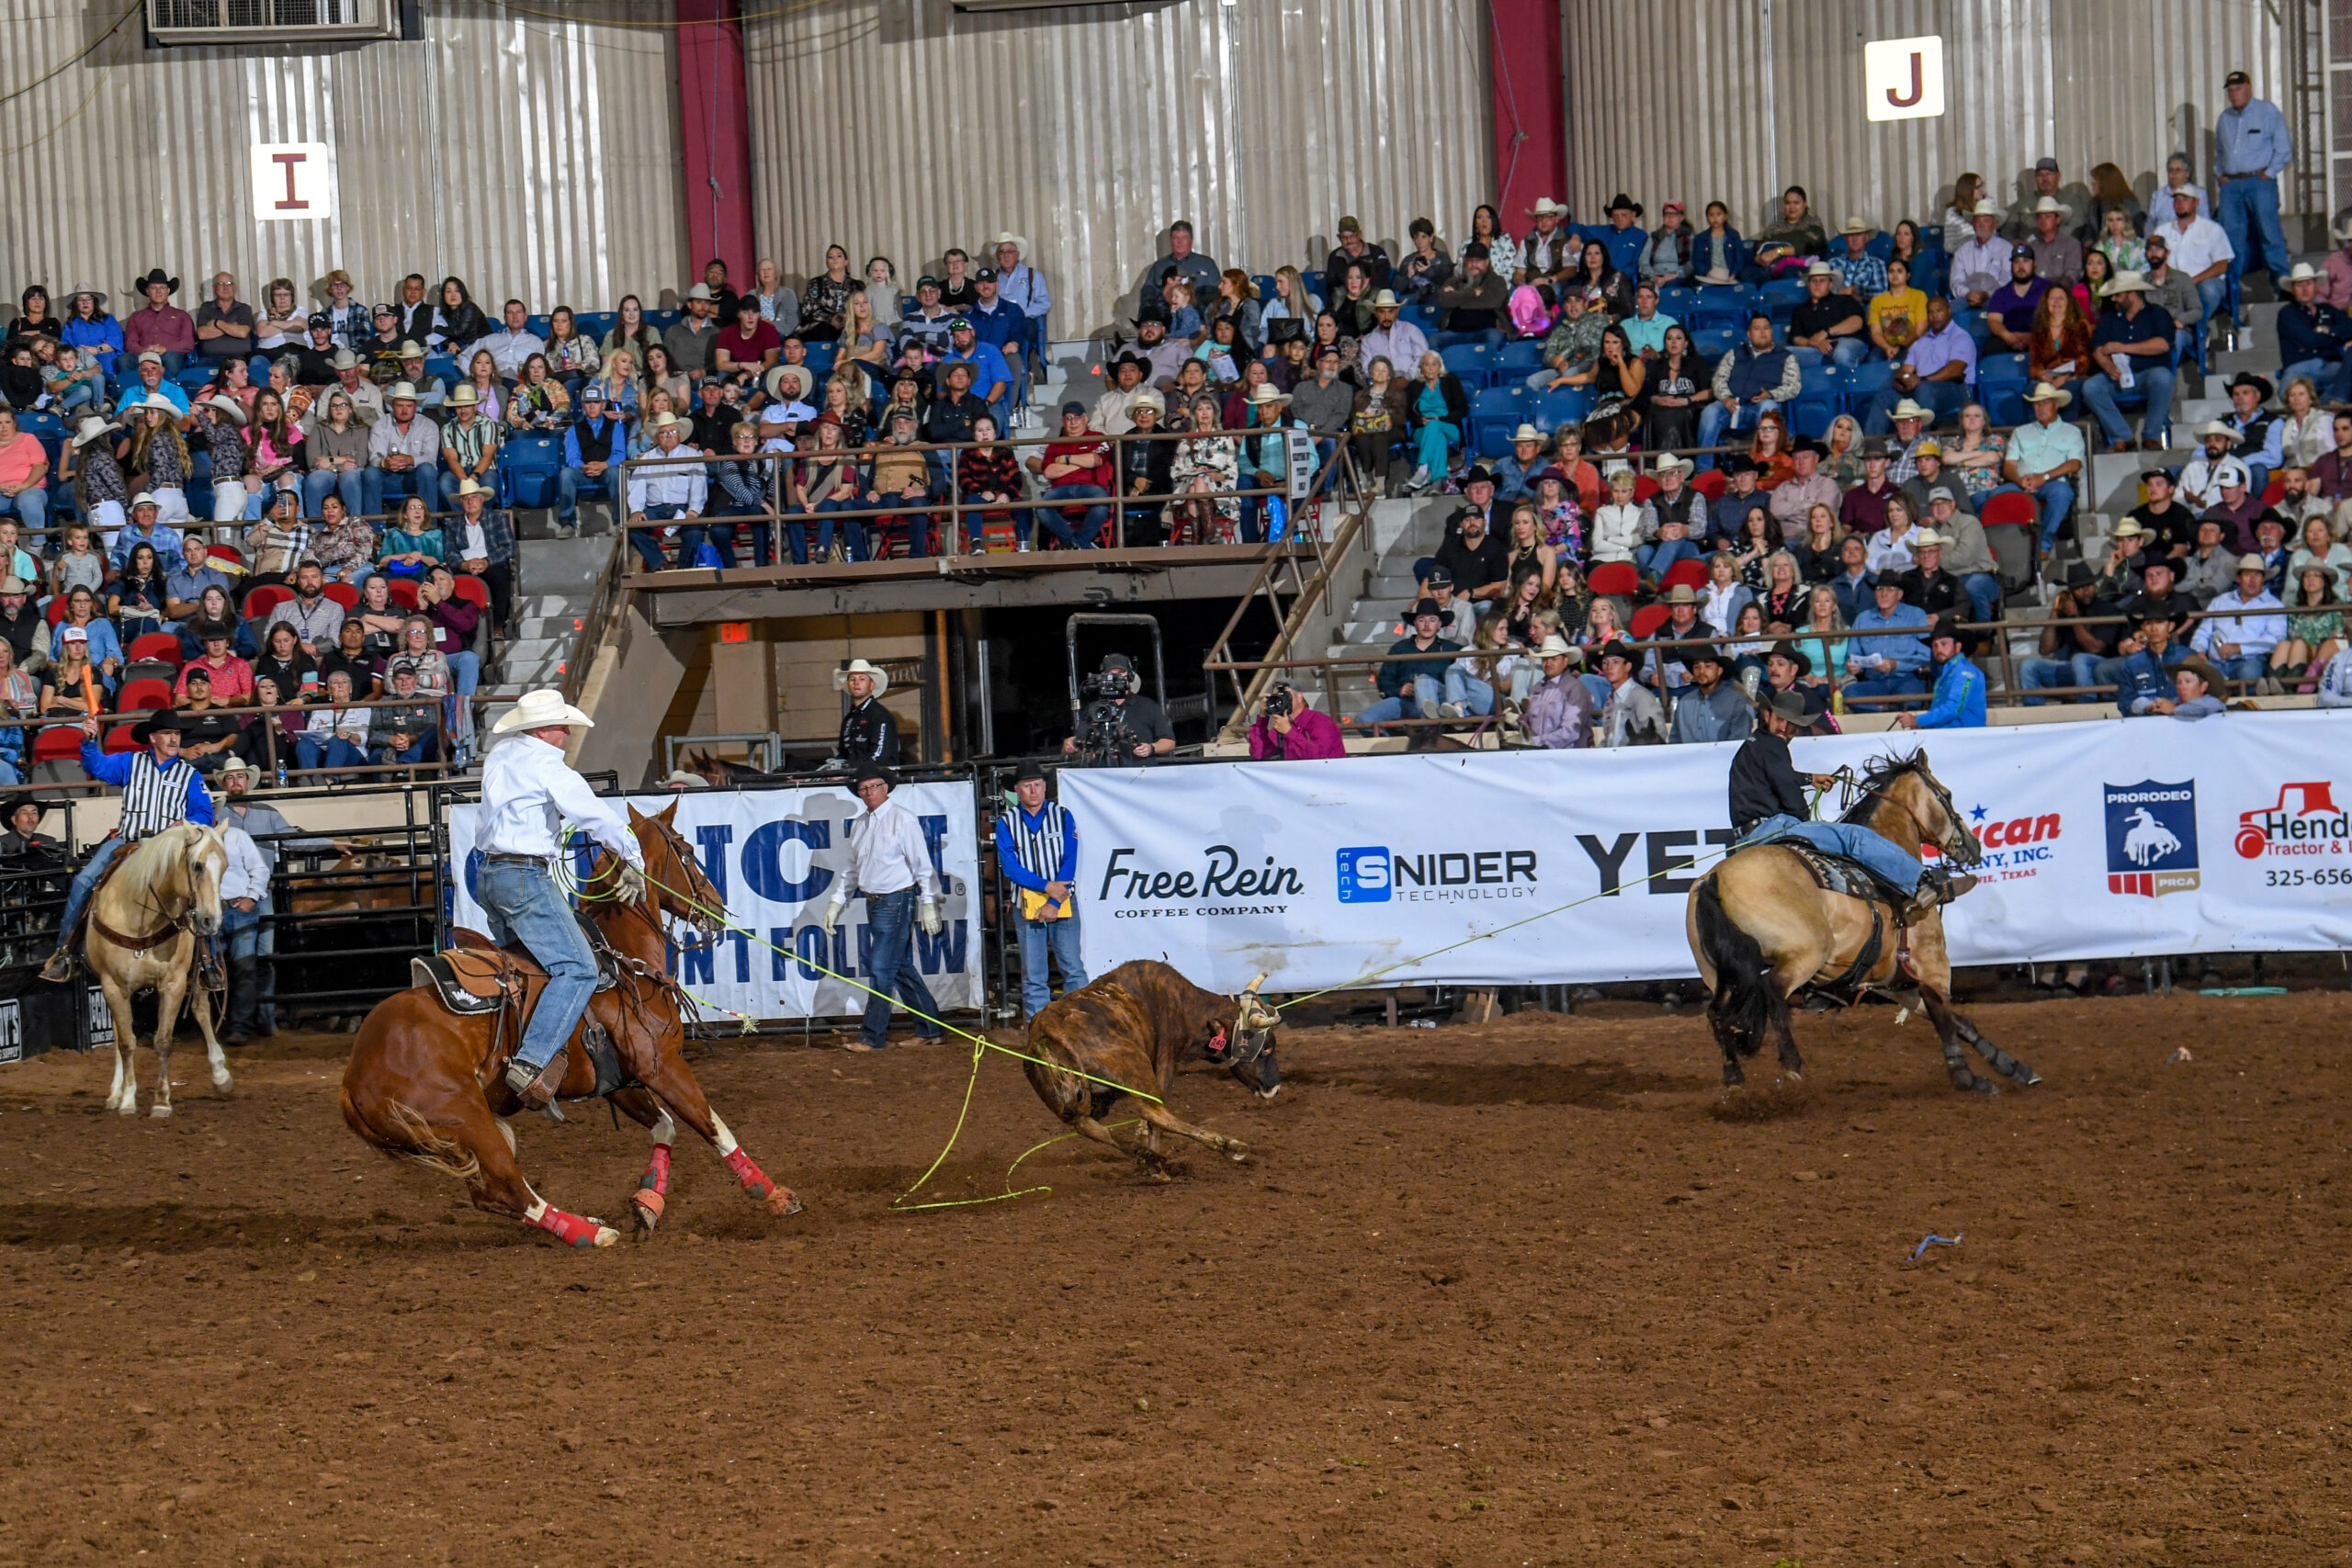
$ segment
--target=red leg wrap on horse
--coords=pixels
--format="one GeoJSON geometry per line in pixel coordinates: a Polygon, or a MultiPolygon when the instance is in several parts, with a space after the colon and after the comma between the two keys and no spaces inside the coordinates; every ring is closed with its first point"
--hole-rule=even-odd
{"type": "Polygon", "coordinates": [[[598,1221],[569,1213],[550,1206],[546,1208],[536,1224],[575,1248],[591,1248],[596,1245],[596,1236],[601,1227],[598,1221]]]}
{"type": "Polygon", "coordinates": [[[726,1163],[736,1175],[744,1190],[755,1198],[765,1199],[773,1189],[773,1184],[744,1149],[739,1147],[725,1157],[726,1163]]]}
{"type": "Polygon", "coordinates": [[[666,1145],[655,1145],[648,1169],[640,1179],[639,1189],[658,1195],[666,1193],[672,1159],[672,1147],[666,1145]]]}

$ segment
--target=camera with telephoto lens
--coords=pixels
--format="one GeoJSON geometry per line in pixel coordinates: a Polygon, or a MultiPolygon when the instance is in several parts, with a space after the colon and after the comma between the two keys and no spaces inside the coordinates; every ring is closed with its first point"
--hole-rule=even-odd
{"type": "Polygon", "coordinates": [[[1136,678],[1131,671],[1113,667],[1101,670],[1082,679],[1080,691],[1086,698],[1092,701],[1108,701],[1133,695],[1137,687],[1136,678]]]}
{"type": "Polygon", "coordinates": [[[1268,718],[1289,716],[1294,712],[1295,695],[1293,688],[1286,683],[1276,683],[1266,694],[1264,700],[1264,713],[1268,718]]]}

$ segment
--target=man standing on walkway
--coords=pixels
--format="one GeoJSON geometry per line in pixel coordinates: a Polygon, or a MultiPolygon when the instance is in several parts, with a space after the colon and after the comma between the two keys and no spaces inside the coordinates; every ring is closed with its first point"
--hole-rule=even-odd
{"type": "Polygon", "coordinates": [[[2283,294],[2290,260],[2280,220],[2278,178],[2293,158],[2292,134],[2279,108],[2269,100],[2254,97],[2250,75],[2234,70],[2224,80],[2229,107],[2218,116],[2214,126],[2217,215],[2234,252],[2228,266],[2233,320],[2244,320],[2237,291],[2256,244],[2260,245],[2260,265],[2270,274],[2275,288],[2283,294]]]}
{"type": "Polygon", "coordinates": [[[894,994],[915,1016],[917,1040],[934,1043],[942,1037],[937,1006],[912,959],[912,935],[918,920],[926,934],[936,937],[944,930],[942,886],[920,823],[909,809],[889,798],[899,780],[891,770],[871,761],[859,767],[854,787],[868,811],[849,825],[849,858],[823,915],[822,926],[829,934],[837,929],[848,902],[861,896],[866,898],[871,942],[866,968],[870,985],[859,1038],[846,1047],[854,1053],[884,1048],[894,994]]]}
{"type": "Polygon", "coordinates": [[[1024,1022],[1052,1000],[1047,958],[1062,971],[1065,996],[1087,985],[1088,978],[1081,960],[1074,887],[1078,836],[1069,809],[1046,799],[1047,782],[1044,768],[1034,762],[1022,765],[1014,781],[1018,808],[999,817],[996,838],[1001,871],[1016,891],[1024,1022]]]}

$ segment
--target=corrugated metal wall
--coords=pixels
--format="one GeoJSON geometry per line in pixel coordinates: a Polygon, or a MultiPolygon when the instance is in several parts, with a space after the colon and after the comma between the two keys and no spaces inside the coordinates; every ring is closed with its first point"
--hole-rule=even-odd
{"type": "Polygon", "coordinates": [[[1752,231],[1783,186],[1802,183],[1829,221],[1853,211],[1882,226],[1902,216],[1939,217],[1960,172],[1982,173],[2004,204],[2030,186],[2032,163],[2054,155],[2072,186],[2098,162],[2116,162],[2143,195],[2157,182],[2172,150],[2189,148],[2200,180],[2210,172],[2210,132],[2229,69],[2247,69],[2260,96],[2288,104],[2287,58],[2278,21],[2252,0],[2143,0],[2127,8],[2057,0],[1566,0],[1570,204],[1584,221],[1622,188],[1656,214],[1663,197],[1725,200],[1738,227],[1752,231]],[[1863,118],[1861,51],[1865,41],[1934,34],[1945,39],[1948,113],[1935,119],[1871,123],[1863,118]]]}
{"type": "Polygon", "coordinates": [[[1257,272],[1325,254],[1343,211],[1394,251],[1413,217],[1428,216],[1454,239],[1493,184],[1486,6],[1476,0],[1189,0],[1096,8],[960,15],[944,0],[850,0],[751,25],[748,49],[759,245],[793,274],[819,271],[828,243],[849,247],[856,269],[874,253],[891,255],[907,285],[950,244],[979,254],[1000,230],[1025,234],[1057,294],[1057,334],[1101,325],[1158,254],[1164,224],[1189,216],[1211,256],[1257,272]]]}
{"type": "MultiPolygon", "coordinates": [[[[0,108],[0,183],[40,199],[0,203],[0,253],[9,257],[8,299],[25,281],[102,288],[118,297],[153,265],[184,280],[175,302],[192,310],[213,271],[230,269],[251,302],[269,277],[286,275],[306,288],[337,265],[349,270],[364,298],[388,298],[406,272],[460,276],[490,310],[512,294],[544,310],[560,301],[605,310],[628,290],[647,296],[693,281],[684,247],[672,32],[600,24],[594,6],[561,22],[456,0],[427,5],[428,39],[277,54],[222,50],[142,51],[135,27],[52,81],[0,108]],[[331,220],[263,223],[254,220],[248,152],[256,142],[322,141],[334,149],[340,201],[331,220]]],[[[107,28],[120,10],[119,0],[94,0],[87,11],[35,0],[48,15],[0,29],[0,88],[26,84],[107,28]]]]}

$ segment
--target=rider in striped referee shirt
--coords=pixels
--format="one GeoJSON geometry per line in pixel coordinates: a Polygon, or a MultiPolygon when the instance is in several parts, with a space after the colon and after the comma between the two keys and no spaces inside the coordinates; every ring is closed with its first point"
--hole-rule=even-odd
{"type": "Polygon", "coordinates": [[[178,715],[168,709],[153,713],[134,729],[133,738],[143,744],[141,750],[108,755],[98,746],[99,724],[95,714],[84,719],[80,760],[87,776],[122,789],[121,810],[115,831],[98,845],[73,882],[60,931],[60,945],[41,972],[41,979],[61,984],[73,978],[74,944],[81,919],[105,869],[129,845],[185,821],[209,826],[214,822],[214,810],[208,789],[193,765],[179,757],[183,724],[178,715]]]}
{"type": "Polygon", "coordinates": [[[1001,869],[1007,881],[1020,890],[1018,931],[1023,970],[1023,1008],[1025,1021],[1052,1000],[1047,966],[1048,953],[1063,972],[1065,995],[1089,983],[1080,954],[1074,890],[1078,836],[1069,809],[1046,800],[1046,776],[1041,765],[1023,763],[1016,776],[1015,793],[1020,808],[999,817],[996,837],[1001,869]]]}

